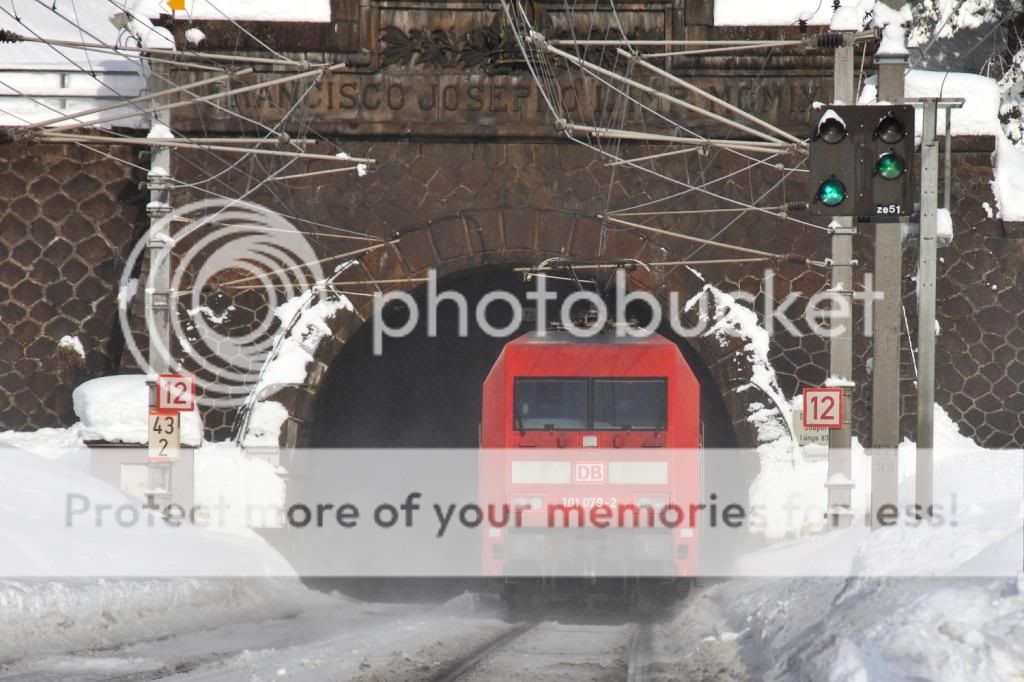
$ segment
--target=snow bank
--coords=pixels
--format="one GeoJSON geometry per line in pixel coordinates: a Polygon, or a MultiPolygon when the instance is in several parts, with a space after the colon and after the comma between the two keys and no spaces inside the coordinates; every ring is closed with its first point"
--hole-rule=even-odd
{"type": "Polygon", "coordinates": [[[37,577],[108,576],[159,577],[198,576],[294,576],[287,562],[256,536],[212,532],[190,524],[170,525],[157,513],[143,509],[141,501],[83,473],[20,450],[6,448],[0,452],[0,479],[5,483],[0,512],[0,576],[37,577]]]}
{"type": "MultiPolygon", "coordinates": [[[[144,374],[110,376],[87,381],[73,391],[74,410],[82,424],[81,439],[138,444],[148,443],[147,420],[149,400],[149,391],[144,374]]],[[[185,445],[196,446],[202,441],[202,424],[197,411],[181,413],[181,442],[185,445]]]]}
{"type": "Polygon", "coordinates": [[[43,580],[0,580],[0,666],[22,657],[38,657],[69,652],[113,648],[128,642],[157,639],[240,622],[290,617],[298,608],[336,601],[308,590],[296,579],[265,579],[215,580],[188,578],[129,579],[80,578],[59,581],[43,580]]]}
{"type": "Polygon", "coordinates": [[[223,516],[216,519],[216,525],[210,524],[211,529],[246,535],[252,534],[250,527],[275,527],[279,525],[280,511],[285,505],[285,483],[272,465],[262,459],[246,456],[242,448],[230,443],[206,443],[196,452],[195,490],[196,504],[211,509],[225,509],[223,516]]]}
{"type": "Polygon", "coordinates": [[[32,431],[8,431],[0,432],[0,449],[5,445],[21,449],[43,458],[61,463],[87,474],[90,466],[88,449],[84,445],[81,436],[81,423],[67,428],[45,428],[32,431]]]}
{"type": "MultiPolygon", "coordinates": [[[[752,2],[748,0],[714,0],[714,24],[721,26],[726,25],[749,26],[783,26],[796,25],[801,18],[811,25],[829,25],[833,20],[833,4],[831,0],[820,2],[816,0],[779,0],[769,3],[752,2]]],[[[874,5],[874,0],[842,0],[839,21],[839,26],[834,26],[835,30],[853,30],[861,28],[864,20],[869,14],[874,5]],[[847,28],[848,24],[855,28],[847,28]]]]}
{"type": "MultiPolygon", "coordinates": [[[[901,524],[873,534],[861,525],[870,506],[871,476],[871,456],[855,441],[852,454],[853,508],[854,527],[801,540],[778,544],[743,558],[737,566],[737,573],[763,575],[932,575],[936,574],[1001,575],[1019,568],[1024,560],[1024,453],[1020,450],[988,451],[961,434],[949,415],[937,405],[935,415],[935,502],[941,510],[933,527],[916,528],[901,524]]],[[[824,486],[828,463],[823,461],[806,463],[794,470],[791,480],[773,479],[771,490],[758,491],[761,499],[775,495],[803,513],[796,518],[789,514],[787,526],[808,531],[821,530],[828,497],[824,486]]],[[[914,475],[916,468],[916,445],[906,440],[898,448],[899,507],[902,511],[914,503],[914,475]]]]}

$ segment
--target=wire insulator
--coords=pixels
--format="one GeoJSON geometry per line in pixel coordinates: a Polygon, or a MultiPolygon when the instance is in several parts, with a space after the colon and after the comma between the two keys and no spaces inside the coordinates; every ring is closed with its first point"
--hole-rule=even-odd
{"type": "Polygon", "coordinates": [[[792,201],[794,202],[788,202],[785,206],[785,210],[790,213],[795,212],[805,211],[809,208],[807,202],[792,201]]]}
{"type": "Polygon", "coordinates": [[[798,25],[800,34],[805,35],[807,34],[808,20],[804,18],[800,18],[798,21],[798,25]]]}
{"type": "Polygon", "coordinates": [[[13,31],[2,29],[0,29],[0,43],[11,43],[20,42],[24,39],[20,35],[13,31]]]}
{"type": "Polygon", "coordinates": [[[833,7],[834,11],[836,11],[840,9],[841,5],[841,0],[833,0],[833,7]]]}
{"type": "Polygon", "coordinates": [[[819,47],[833,49],[843,46],[844,37],[842,33],[830,31],[828,32],[822,33],[817,36],[817,43],[819,47]]]}
{"type": "Polygon", "coordinates": [[[807,257],[796,254],[787,254],[785,258],[787,262],[793,263],[801,265],[805,265],[809,264],[809,260],[807,257]]]}

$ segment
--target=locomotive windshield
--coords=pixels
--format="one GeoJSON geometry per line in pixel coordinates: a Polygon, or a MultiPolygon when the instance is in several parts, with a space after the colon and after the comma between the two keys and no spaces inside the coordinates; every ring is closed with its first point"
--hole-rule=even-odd
{"type": "Polygon", "coordinates": [[[513,411],[514,429],[523,430],[664,430],[666,422],[666,383],[664,379],[515,378],[513,411]]]}
{"type": "Polygon", "coordinates": [[[515,411],[514,420],[517,428],[524,430],[579,430],[587,428],[588,420],[587,407],[588,381],[584,379],[515,379],[515,411]]]}

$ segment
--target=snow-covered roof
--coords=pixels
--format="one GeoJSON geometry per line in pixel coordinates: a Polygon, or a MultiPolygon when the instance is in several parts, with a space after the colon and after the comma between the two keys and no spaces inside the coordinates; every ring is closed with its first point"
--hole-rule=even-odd
{"type": "MultiPolygon", "coordinates": [[[[99,378],[88,381],[76,388],[73,393],[74,411],[82,423],[81,437],[85,440],[94,440],[138,444],[148,443],[147,419],[149,400],[149,390],[146,376],[141,374],[126,374],[99,378]]],[[[202,440],[202,426],[197,411],[181,412],[181,443],[187,445],[198,445],[202,440]]]]}
{"type": "MultiPolygon", "coordinates": [[[[331,17],[329,0],[303,0],[295,2],[283,2],[277,0],[191,0],[185,0],[185,12],[179,12],[177,16],[195,20],[220,20],[286,22],[329,22],[331,17]]],[[[136,12],[150,18],[170,13],[166,0],[136,0],[132,3],[136,12]]]]}
{"type": "MultiPolygon", "coordinates": [[[[27,121],[36,122],[101,105],[125,97],[137,96],[145,84],[137,60],[126,55],[110,54],[31,42],[0,43],[0,125],[21,125],[27,121]]],[[[0,27],[26,37],[109,44],[127,44],[127,33],[113,24],[111,18],[118,10],[110,0],[59,0],[54,4],[20,0],[0,10],[0,27]]],[[[139,125],[141,120],[127,121],[128,125],[139,125]]]]}

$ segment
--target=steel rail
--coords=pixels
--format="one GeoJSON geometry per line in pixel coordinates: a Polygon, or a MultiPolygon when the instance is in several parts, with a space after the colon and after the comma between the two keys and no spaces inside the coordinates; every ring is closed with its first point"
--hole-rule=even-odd
{"type": "Polygon", "coordinates": [[[538,625],[534,623],[522,623],[506,631],[477,648],[467,656],[458,660],[450,667],[431,678],[433,682],[455,682],[463,677],[493,653],[526,633],[538,625]]]}

